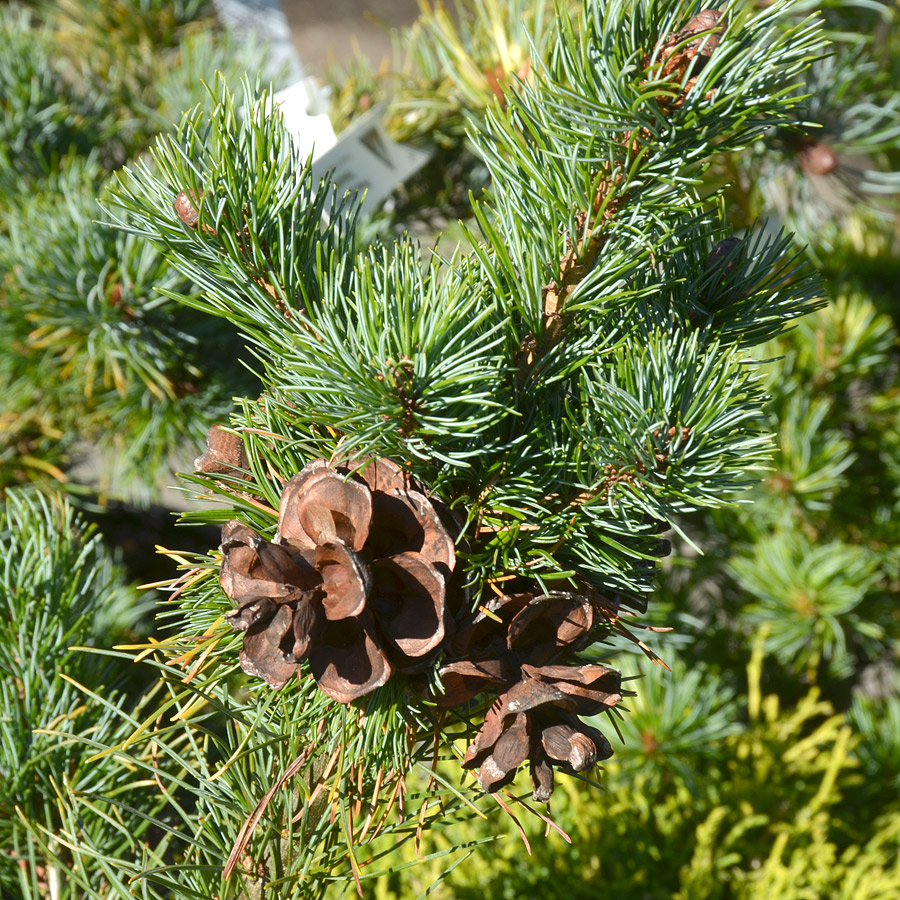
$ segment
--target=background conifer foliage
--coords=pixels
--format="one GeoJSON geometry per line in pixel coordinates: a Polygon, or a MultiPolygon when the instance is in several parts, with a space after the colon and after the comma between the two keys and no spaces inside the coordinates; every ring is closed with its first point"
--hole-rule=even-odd
{"type": "Polygon", "coordinates": [[[900,892],[897,506],[900,500],[896,275],[900,52],[895,8],[880,4],[733,1],[711,9],[687,0],[532,3],[463,0],[453,14],[430,6],[399,40],[395,73],[373,72],[362,59],[330,77],[337,125],[380,100],[390,135],[437,151],[383,210],[361,212],[360,197],[317,179],[285,128],[272,89],[253,74],[258,52],[221,32],[197,4],[87,1],[1,9],[0,254],[0,535],[8,552],[0,570],[0,894],[5,898],[257,898],[466,896],[817,897],[887,898],[900,892]],[[115,554],[155,543],[148,512],[130,545],[102,511],[106,490],[151,501],[190,456],[181,528],[136,594],[115,554]],[[87,456],[105,472],[99,485],[74,465],[87,456]],[[100,543],[89,518],[120,539],[112,552],[100,543]]]}

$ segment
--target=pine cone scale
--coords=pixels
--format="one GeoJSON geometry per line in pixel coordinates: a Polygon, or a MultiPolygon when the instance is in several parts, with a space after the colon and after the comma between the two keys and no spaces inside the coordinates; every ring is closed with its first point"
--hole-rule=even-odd
{"type": "Polygon", "coordinates": [[[444,692],[436,698],[439,707],[447,709],[462,705],[493,686],[510,683],[513,678],[508,666],[501,659],[488,659],[475,662],[466,660],[447,664],[440,669],[439,673],[444,692]]]}
{"type": "Polygon", "coordinates": [[[491,755],[496,766],[505,773],[517,768],[528,758],[530,741],[530,721],[527,715],[520,713],[515,716],[509,726],[498,739],[495,744],[491,755]]]}
{"type": "Polygon", "coordinates": [[[372,588],[372,575],[368,566],[359,556],[339,541],[322,543],[315,549],[315,565],[322,577],[322,589],[326,593],[322,603],[326,617],[331,620],[335,620],[361,615],[372,588]]]}
{"type": "Polygon", "coordinates": [[[293,642],[293,620],[292,610],[286,605],[281,605],[271,620],[258,622],[249,628],[246,632],[240,658],[240,663],[244,671],[261,678],[274,688],[282,688],[296,671],[298,666],[286,659],[283,647],[286,640],[293,642]]]}
{"type": "Polygon", "coordinates": [[[364,615],[333,621],[325,619],[309,654],[310,669],[321,690],[340,703],[349,703],[367,694],[386,683],[392,673],[391,666],[375,640],[369,615],[364,615]]]}
{"type": "Polygon", "coordinates": [[[315,588],[320,579],[313,569],[301,565],[282,548],[267,542],[254,530],[233,520],[223,528],[222,548],[223,552],[223,565],[220,577],[220,583],[224,591],[240,604],[265,597],[290,602],[304,592],[315,588]]]}
{"type": "Polygon", "coordinates": [[[373,597],[373,608],[378,612],[383,632],[399,651],[409,657],[420,657],[439,646],[444,639],[445,629],[445,583],[439,572],[419,552],[407,552],[373,563],[373,571],[376,587],[373,597]]]}
{"type": "Polygon", "coordinates": [[[361,550],[368,536],[372,513],[371,495],[364,486],[354,481],[346,480],[334,469],[318,466],[307,472],[308,467],[288,482],[283,492],[276,541],[303,549],[313,549],[320,543],[338,539],[357,552],[361,550]]]}
{"type": "Polygon", "coordinates": [[[588,598],[577,595],[547,595],[533,600],[511,620],[507,634],[507,645],[510,650],[527,648],[530,659],[548,660],[564,649],[569,648],[589,635],[593,624],[593,606],[588,598]]]}
{"type": "Polygon", "coordinates": [[[533,748],[531,755],[530,774],[533,790],[533,799],[537,802],[545,803],[549,802],[554,786],[554,780],[553,769],[544,753],[539,748],[533,748]]]}

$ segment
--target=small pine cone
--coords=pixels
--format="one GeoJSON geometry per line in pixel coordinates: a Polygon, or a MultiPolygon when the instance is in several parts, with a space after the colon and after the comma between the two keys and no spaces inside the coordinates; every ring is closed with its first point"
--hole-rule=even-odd
{"type": "MultiPolygon", "coordinates": [[[[699,74],[719,45],[728,22],[719,10],[711,9],[702,11],[689,20],[684,27],[677,32],[669,35],[658,45],[656,54],[658,71],[657,78],[681,81],[687,72],[688,66],[697,58],[693,65],[693,72],[695,76],[699,74]],[[694,41],[689,39],[696,35],[694,41]]],[[[650,56],[644,58],[645,69],[650,63],[650,56]]]]}
{"type": "Polygon", "coordinates": [[[209,430],[207,436],[208,449],[194,461],[194,470],[207,474],[222,474],[233,475],[245,479],[251,478],[250,474],[245,471],[249,465],[242,438],[238,435],[224,430],[219,425],[214,425],[209,430]]]}
{"type": "Polygon", "coordinates": [[[582,595],[557,592],[536,597],[526,593],[492,598],[461,627],[451,645],[452,654],[467,657],[444,665],[439,671],[443,692],[434,696],[438,706],[445,709],[465,704],[483,692],[499,692],[499,697],[486,714],[483,726],[464,758],[463,768],[479,768],[478,780],[485,791],[495,791],[511,782],[520,766],[530,759],[534,800],[546,803],[553,789],[553,766],[572,772],[583,771],[613,752],[603,735],[578,720],[578,715],[597,715],[620,701],[620,673],[600,665],[565,666],[552,662],[581,648],[590,641],[596,613],[592,600],[582,595]]]}
{"type": "Polygon", "coordinates": [[[839,159],[834,150],[827,144],[823,142],[807,142],[798,153],[798,158],[801,169],[808,175],[825,176],[833,173],[839,167],[839,159]]]}
{"type": "Polygon", "coordinates": [[[234,628],[248,631],[240,661],[245,670],[280,687],[307,657],[313,675],[324,693],[345,704],[383,685],[394,671],[413,672],[420,670],[445,641],[447,592],[456,561],[454,543],[433,502],[409,484],[398,465],[380,458],[353,469],[333,467],[323,460],[313,461],[286,484],[281,497],[278,531],[272,544],[238,522],[228,523],[223,534],[222,588],[239,606],[228,616],[234,628]],[[255,626],[278,629],[275,637],[250,646],[248,630],[255,626]]]}
{"type": "Polygon", "coordinates": [[[183,190],[176,195],[174,203],[174,207],[182,222],[194,230],[197,226],[199,218],[199,212],[195,204],[199,202],[199,197],[192,189],[189,193],[183,190]]]}

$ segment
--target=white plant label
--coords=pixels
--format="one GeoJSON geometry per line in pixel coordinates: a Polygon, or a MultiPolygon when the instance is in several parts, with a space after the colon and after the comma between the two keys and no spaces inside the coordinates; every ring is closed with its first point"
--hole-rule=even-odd
{"type": "Polygon", "coordinates": [[[398,185],[406,181],[429,160],[430,154],[425,151],[397,143],[388,137],[382,125],[382,110],[377,106],[357,120],[340,135],[335,145],[325,153],[314,157],[313,176],[315,180],[324,177],[330,169],[339,193],[360,191],[365,192],[364,207],[372,209],[380,205],[398,185]]]}
{"type": "Polygon", "coordinates": [[[281,91],[274,94],[273,99],[280,108],[286,129],[291,135],[300,152],[301,156],[305,158],[312,154],[314,162],[337,145],[337,138],[327,112],[327,102],[314,78],[306,78],[281,91]]]}

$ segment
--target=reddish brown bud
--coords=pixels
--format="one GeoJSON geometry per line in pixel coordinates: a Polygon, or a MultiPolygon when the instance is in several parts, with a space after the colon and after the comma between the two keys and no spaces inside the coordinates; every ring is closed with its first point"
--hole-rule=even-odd
{"type": "Polygon", "coordinates": [[[198,223],[199,216],[199,212],[195,204],[199,199],[198,195],[191,189],[190,194],[182,189],[176,196],[174,203],[174,207],[177,213],[184,224],[191,228],[196,228],[198,223]]]}
{"type": "Polygon", "coordinates": [[[246,479],[251,477],[248,473],[235,470],[247,469],[249,464],[244,448],[243,440],[239,435],[224,430],[219,425],[214,425],[209,430],[207,436],[208,449],[193,462],[195,471],[211,474],[232,474],[246,479]]]}
{"type": "MultiPolygon", "coordinates": [[[[703,10],[688,21],[682,29],[667,36],[657,47],[657,62],[654,68],[658,73],[656,77],[672,80],[680,80],[684,78],[692,61],[694,76],[698,75],[718,47],[727,24],[720,10],[703,10]],[[696,36],[694,40],[689,39],[696,36]]],[[[644,59],[644,66],[649,66],[650,56],[644,59]]]]}
{"type": "MultiPolygon", "coordinates": [[[[683,29],[679,33],[683,39],[693,34],[701,34],[712,31],[707,42],[707,53],[711,54],[718,45],[726,23],[722,21],[722,12],[716,8],[702,11],[690,19],[683,29]]],[[[692,45],[699,46],[699,42],[692,42],[692,45]]]]}
{"type": "Polygon", "coordinates": [[[807,174],[819,176],[825,176],[834,172],[839,167],[839,159],[834,150],[824,142],[806,143],[798,153],[798,158],[801,169],[807,174]]]}

